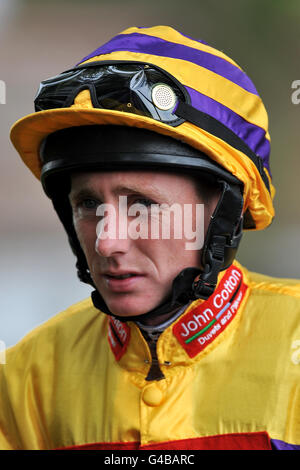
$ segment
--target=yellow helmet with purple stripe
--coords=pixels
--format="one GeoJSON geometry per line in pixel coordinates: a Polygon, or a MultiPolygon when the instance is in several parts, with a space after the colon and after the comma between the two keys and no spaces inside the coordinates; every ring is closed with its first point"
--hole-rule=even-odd
{"type": "Polygon", "coordinates": [[[202,41],[190,38],[166,25],[146,28],[134,27],[127,29],[82,59],[75,68],[65,72],[60,81],[55,81],[56,77],[43,81],[35,101],[37,111],[14,123],[11,132],[11,140],[25,163],[37,178],[41,177],[42,163],[40,157],[40,146],[45,137],[59,130],[75,126],[98,125],[116,125],[142,128],[175,138],[204,153],[243,183],[244,213],[248,213],[250,222],[245,228],[262,229],[270,224],[274,215],[272,200],[274,195],[269,164],[270,138],[268,131],[268,115],[253,83],[243,70],[228,56],[202,41]],[[93,66],[120,64],[124,63],[141,64],[145,67],[153,67],[166,76],[169,88],[156,90],[162,95],[151,95],[152,103],[145,112],[137,108],[135,113],[130,102],[131,109],[100,104],[97,85],[90,86],[91,80],[97,80],[93,74],[93,66]],[[177,119],[156,117],[150,109],[163,109],[165,101],[160,100],[170,100],[171,112],[177,119]],[[73,93],[66,87],[62,102],[53,97],[58,83],[66,84],[72,79],[73,93]],[[90,74],[74,85],[74,77],[88,70],[90,74]],[[172,97],[172,82],[179,91],[172,97]]]}

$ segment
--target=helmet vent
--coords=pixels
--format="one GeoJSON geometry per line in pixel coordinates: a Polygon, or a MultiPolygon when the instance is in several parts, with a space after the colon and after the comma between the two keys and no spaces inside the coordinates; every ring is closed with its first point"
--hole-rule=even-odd
{"type": "Polygon", "coordinates": [[[165,84],[158,84],[153,87],[152,92],[152,100],[155,106],[161,110],[169,110],[175,106],[176,102],[176,96],[172,88],[169,86],[165,84]]]}

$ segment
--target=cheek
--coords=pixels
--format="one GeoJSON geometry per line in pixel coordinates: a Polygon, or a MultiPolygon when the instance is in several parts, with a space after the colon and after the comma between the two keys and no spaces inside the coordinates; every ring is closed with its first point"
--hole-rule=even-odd
{"type": "Polygon", "coordinates": [[[173,280],[182,269],[193,266],[198,266],[200,258],[199,250],[186,250],[185,248],[186,240],[169,239],[171,240],[142,240],[136,241],[137,253],[150,260],[155,269],[160,282],[168,282],[173,280]]]}
{"type": "Polygon", "coordinates": [[[172,240],[168,248],[169,255],[170,259],[170,262],[174,262],[175,265],[178,266],[178,270],[180,271],[186,267],[199,266],[200,258],[200,253],[199,249],[186,249],[190,244],[190,240],[184,239],[182,240],[172,240]]]}
{"type": "Polygon", "coordinates": [[[73,222],[77,237],[86,257],[88,262],[92,255],[95,251],[96,233],[96,225],[90,221],[88,221],[78,218],[73,218],[73,222]]]}

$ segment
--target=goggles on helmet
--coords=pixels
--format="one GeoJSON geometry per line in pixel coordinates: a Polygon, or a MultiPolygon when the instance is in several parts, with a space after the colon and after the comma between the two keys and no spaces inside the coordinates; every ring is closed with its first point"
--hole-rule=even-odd
{"type": "Polygon", "coordinates": [[[167,73],[152,65],[141,63],[122,62],[106,63],[102,62],[98,64],[94,63],[68,70],[56,76],[41,82],[39,90],[35,98],[35,111],[39,111],[71,106],[77,94],[84,89],[89,89],[93,106],[97,108],[121,111],[149,117],[172,126],[180,124],[183,120],[173,113],[179,102],[189,102],[189,97],[183,86],[167,73]]]}

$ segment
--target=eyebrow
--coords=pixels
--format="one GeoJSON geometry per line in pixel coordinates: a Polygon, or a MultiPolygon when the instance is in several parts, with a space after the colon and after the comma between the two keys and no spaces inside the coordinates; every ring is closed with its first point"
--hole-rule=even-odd
{"type": "Polygon", "coordinates": [[[134,185],[124,186],[126,185],[119,185],[114,189],[113,193],[117,195],[120,194],[120,195],[127,194],[134,194],[138,195],[152,197],[161,198],[163,197],[162,193],[158,190],[152,187],[147,187],[143,188],[137,187],[134,185]]]}
{"type": "MultiPolygon", "coordinates": [[[[113,195],[124,195],[131,194],[145,197],[162,199],[166,200],[166,195],[163,195],[160,191],[155,189],[151,187],[150,188],[146,187],[147,188],[141,190],[141,188],[134,185],[129,185],[127,186],[122,184],[115,187],[113,191],[113,195]]],[[[94,189],[87,186],[77,190],[71,190],[70,195],[69,193],[69,198],[71,202],[81,200],[79,199],[88,198],[101,199],[102,197],[101,193],[94,189]]]]}

